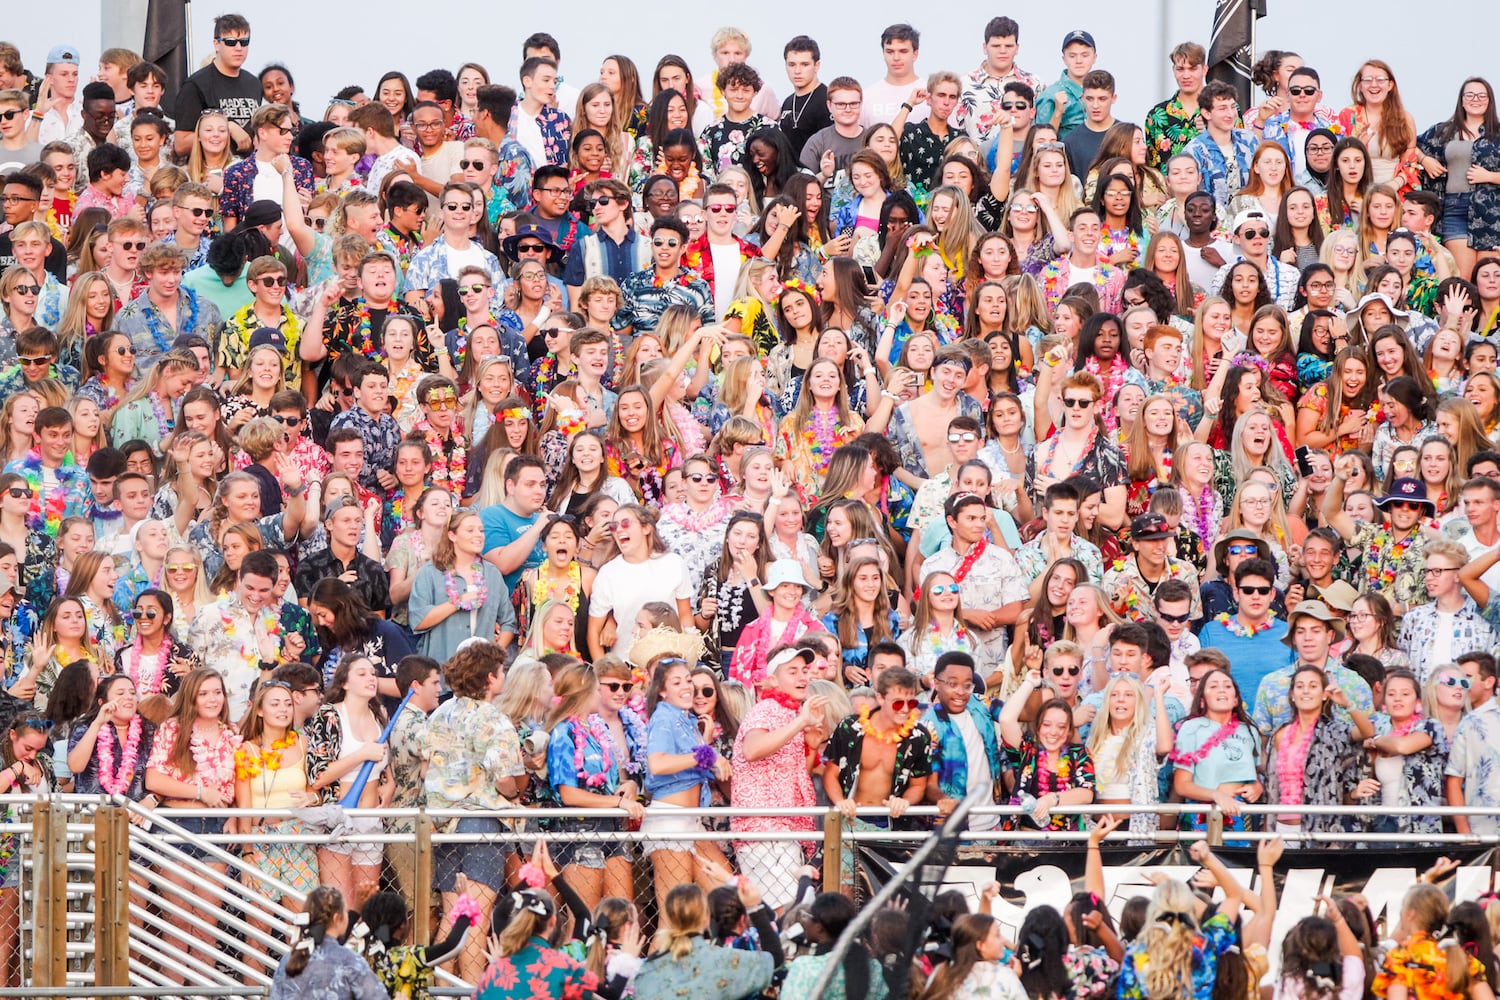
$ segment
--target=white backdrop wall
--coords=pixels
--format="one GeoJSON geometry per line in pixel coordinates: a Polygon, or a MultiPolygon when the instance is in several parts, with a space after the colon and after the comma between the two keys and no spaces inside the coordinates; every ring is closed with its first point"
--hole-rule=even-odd
{"type": "MultiPolygon", "coordinates": [[[[753,4],[691,5],[671,0],[633,9],[614,0],[575,0],[565,3],[477,3],[472,0],[239,0],[200,0],[192,5],[195,61],[210,55],[212,15],[234,9],[251,19],[254,38],[248,69],[278,60],[292,67],[304,112],[317,117],[331,92],[354,82],[371,89],[383,71],[396,68],[414,76],[428,69],[478,60],[496,81],[515,85],[522,38],[539,29],[555,34],[563,50],[563,75],[576,86],[595,79],[601,59],[614,51],[629,55],[647,77],[660,55],[675,51],[700,73],[712,65],[706,40],[717,26],[734,22],[748,32],[755,46],[750,61],[783,97],[788,87],[781,65],[781,45],[794,34],[807,33],[821,43],[823,80],[846,73],[867,81],[883,75],[878,42],[880,30],[892,22],[911,21],[923,34],[919,73],[945,68],[964,73],[978,65],[983,24],[993,14],[1009,14],[1022,25],[1020,65],[1050,81],[1060,73],[1059,43],[1068,30],[1081,26],[1093,32],[1100,46],[1099,66],[1116,75],[1120,94],[1116,117],[1135,121],[1172,89],[1164,52],[1179,40],[1208,41],[1213,0],[1094,0],[1002,6],[961,3],[922,5],[894,0],[841,0],[820,4],[779,0],[753,4]]],[[[1327,0],[1269,0],[1271,15],[1260,22],[1257,48],[1293,48],[1322,73],[1327,104],[1342,107],[1359,61],[1374,56],[1390,62],[1420,129],[1451,113],[1462,78],[1493,70],[1492,41],[1500,27],[1500,12],[1462,0],[1431,0],[1417,12],[1400,0],[1367,0],[1357,5],[1327,0]]],[[[15,3],[0,18],[0,37],[20,45],[28,66],[38,73],[52,44],[80,45],[86,74],[93,73],[96,53],[106,44],[140,44],[139,31],[121,41],[115,33],[123,10],[144,11],[145,0],[56,0],[45,4],[15,3]]]]}

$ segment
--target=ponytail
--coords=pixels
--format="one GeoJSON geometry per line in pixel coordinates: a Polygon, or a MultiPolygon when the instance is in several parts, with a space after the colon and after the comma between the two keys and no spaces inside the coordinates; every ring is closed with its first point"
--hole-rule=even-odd
{"type": "Polygon", "coordinates": [[[343,897],[337,888],[330,886],[321,886],[307,895],[305,910],[294,917],[294,921],[300,928],[297,940],[287,960],[286,973],[289,978],[297,978],[305,970],[315,949],[322,944],[330,925],[344,912],[343,897]]]}

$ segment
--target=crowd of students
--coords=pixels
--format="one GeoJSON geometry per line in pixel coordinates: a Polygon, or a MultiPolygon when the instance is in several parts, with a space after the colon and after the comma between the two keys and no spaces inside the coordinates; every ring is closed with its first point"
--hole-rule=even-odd
{"type": "MultiPolygon", "coordinates": [[[[409,979],[447,961],[486,998],[534,994],[530,974],[641,998],[720,971],[734,996],[766,989],[819,846],[814,819],[761,816],[777,807],[838,808],[852,830],[924,826],[906,811],[979,793],[1019,811],[972,827],[1081,832],[1077,805],[1111,804],[1123,839],[1220,815],[1247,830],[1246,802],[1283,807],[1259,825],[1302,848],[1330,832],[1409,837],[1500,830],[1500,716],[1495,710],[1500,544],[1500,127],[1489,82],[1464,79],[1451,117],[1419,129],[1386,61],[1364,61],[1341,98],[1298,53],[1271,50],[1256,61],[1257,107],[1206,76],[1201,44],[1173,48],[1174,95],[1118,120],[1110,38],[1069,31],[1053,83],[1019,67],[1020,25],[1004,16],[983,25],[978,69],[917,74],[920,32],[904,23],[881,32],[884,79],[822,78],[819,43],[803,34],[784,43],[784,102],[740,29],[718,29],[707,74],[669,53],[648,77],[618,54],[580,91],[562,80],[555,37],[526,38],[516,92],[476,63],[343,88],[318,114],[302,109],[287,65],[249,72],[249,20],[216,16],[213,59],[169,96],[163,69],[115,48],[81,87],[79,50],[57,45],[38,79],[0,42],[0,652],[9,739],[0,742],[0,790],[123,793],[149,806],[294,810],[341,803],[455,810],[443,832],[492,836],[437,851],[445,945],[393,965],[409,979]],[[569,810],[526,827],[551,836],[557,863],[521,863],[507,810],[569,810]],[[687,809],[735,806],[726,841],[687,809]],[[572,929],[591,970],[552,950],[572,929]],[[1419,810],[1443,804],[1471,807],[1448,821],[1419,810]],[[645,948],[639,905],[662,936],[645,948]],[[1180,818],[1140,810],[1182,802],[1180,818]]],[[[1216,960],[1265,942],[1232,919],[1234,891],[1209,910],[1169,882],[1135,935],[1095,907],[1018,938],[1020,983],[1010,981],[993,921],[954,913],[952,962],[915,978],[933,996],[1104,995],[1211,995],[1216,960]]],[[[341,936],[344,904],[367,907],[390,939],[427,895],[407,879],[413,847],[364,839],[413,822],[362,817],[324,844],[257,841],[254,834],[319,832],[317,812],[289,820],[186,818],[190,832],[243,834],[243,861],[310,895],[308,942],[277,975],[288,996],[325,996],[349,971],[298,972],[341,936]]],[[[1425,896],[1411,898],[1381,975],[1373,924],[1342,900],[1281,961],[1296,995],[1449,995],[1408,978],[1457,927],[1425,896]]],[[[844,924],[857,875],[851,852],[801,922],[816,953],[790,962],[787,997],[844,924]]],[[[0,968],[15,981],[20,865],[0,849],[0,968]]],[[[1465,984],[1450,963],[1449,991],[1484,998],[1494,961],[1478,930],[1465,984]]],[[[182,939],[218,916],[181,872],[182,939]]],[[[875,995],[889,970],[876,961],[848,991],[875,995]]]]}

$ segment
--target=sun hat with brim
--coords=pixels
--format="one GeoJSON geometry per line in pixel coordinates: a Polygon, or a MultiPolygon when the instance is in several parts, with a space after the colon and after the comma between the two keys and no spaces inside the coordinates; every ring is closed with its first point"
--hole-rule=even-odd
{"type": "Polygon", "coordinates": [[[1401,502],[1415,502],[1423,505],[1432,513],[1436,512],[1436,503],[1428,498],[1425,485],[1421,480],[1411,477],[1401,477],[1392,482],[1390,492],[1376,501],[1376,506],[1383,510],[1390,504],[1401,502]]]}
{"type": "Polygon", "coordinates": [[[523,239],[535,239],[545,247],[549,261],[556,262],[562,259],[564,253],[549,233],[538,224],[528,223],[519,227],[516,233],[506,238],[501,244],[502,252],[513,261],[518,258],[517,248],[523,239]]]}
{"type": "Polygon", "coordinates": [[[1230,543],[1236,541],[1256,543],[1257,549],[1257,558],[1267,559],[1271,558],[1269,546],[1264,539],[1248,529],[1241,528],[1232,530],[1218,539],[1215,543],[1213,551],[1214,564],[1221,567],[1226,566],[1227,549],[1230,543]]]}
{"type": "Polygon", "coordinates": [[[1321,601],[1337,611],[1348,613],[1352,610],[1353,604],[1359,597],[1359,593],[1352,585],[1342,580],[1335,580],[1327,587],[1321,589],[1320,596],[1321,601]]]}
{"type": "Polygon", "coordinates": [[[807,581],[803,572],[801,563],[794,559],[781,559],[771,563],[767,570],[767,575],[762,589],[769,595],[782,584],[791,583],[797,584],[807,590],[812,590],[811,586],[807,581]]]}
{"type": "Polygon", "coordinates": [[[1287,618],[1287,631],[1282,640],[1284,644],[1290,647],[1294,646],[1294,633],[1298,619],[1302,617],[1310,617],[1329,626],[1340,640],[1345,636],[1345,625],[1323,601],[1304,600],[1295,607],[1287,618]]]}
{"type": "Polygon", "coordinates": [[[685,661],[689,667],[695,666],[703,657],[706,646],[703,635],[695,628],[677,631],[665,626],[659,626],[632,641],[628,647],[627,658],[632,665],[643,667],[656,657],[663,655],[675,656],[685,661]]]}

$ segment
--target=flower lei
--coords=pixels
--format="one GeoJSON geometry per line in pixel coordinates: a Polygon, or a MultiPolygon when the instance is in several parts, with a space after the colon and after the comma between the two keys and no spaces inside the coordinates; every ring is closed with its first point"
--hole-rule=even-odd
{"type": "Polygon", "coordinates": [[[553,596],[560,586],[546,574],[551,561],[542,563],[537,569],[535,584],[533,590],[533,602],[538,608],[549,600],[556,599],[564,600],[576,612],[579,606],[581,591],[581,565],[575,560],[568,565],[566,583],[562,584],[560,597],[553,596]]]}
{"type": "Polygon", "coordinates": [[[953,574],[955,581],[962,584],[974,566],[987,550],[988,542],[987,538],[981,537],[961,559],[953,574]]]}
{"type": "Polygon", "coordinates": [[[870,722],[870,708],[867,704],[861,708],[858,718],[859,725],[863,734],[880,742],[893,745],[898,745],[909,737],[919,723],[919,713],[915,710],[910,713],[906,721],[898,729],[883,733],[875,731],[870,722]]]}
{"type": "Polygon", "coordinates": [[[574,764],[577,773],[589,788],[600,788],[606,785],[614,762],[610,749],[610,741],[598,714],[590,714],[586,720],[578,716],[574,716],[569,719],[572,727],[574,748],[574,764]],[[592,736],[600,749],[600,770],[596,773],[587,773],[585,766],[585,731],[592,736]]]}
{"type": "Polygon", "coordinates": [[[700,513],[695,511],[686,502],[670,504],[661,509],[661,517],[691,533],[701,533],[709,528],[724,522],[732,511],[732,506],[728,498],[721,494],[715,498],[708,508],[700,513]]]}
{"type": "Polygon", "coordinates": [[[1388,735],[1395,737],[1403,737],[1409,734],[1423,719],[1420,709],[1398,724],[1392,720],[1391,732],[1388,735]]]}
{"type": "MultiPolygon", "coordinates": [[[[58,487],[50,491],[45,488],[45,479],[41,457],[39,451],[31,450],[20,462],[19,471],[36,493],[33,503],[37,505],[28,514],[28,526],[34,529],[43,528],[51,538],[56,538],[68,507],[68,496],[82,476],[83,470],[74,463],[71,451],[64,459],[63,464],[55,471],[58,481],[58,487]]],[[[60,580],[60,586],[66,585],[60,580]]]]}
{"type": "Polygon", "coordinates": [[[105,724],[112,731],[110,740],[95,739],[99,758],[98,780],[101,787],[111,795],[123,795],[133,781],[142,731],[142,718],[138,714],[132,717],[118,767],[115,760],[114,744],[119,738],[112,722],[105,724]]]}
{"type": "Polygon", "coordinates": [[[1268,619],[1253,626],[1245,626],[1237,617],[1231,616],[1228,612],[1224,612],[1213,619],[1232,634],[1240,638],[1252,638],[1256,635],[1270,630],[1272,626],[1268,619]]]}
{"type": "Polygon", "coordinates": [[[833,452],[837,449],[839,440],[850,430],[839,421],[837,408],[824,411],[815,409],[808,424],[802,432],[814,469],[820,476],[827,471],[833,452]]]}
{"type": "Polygon", "coordinates": [[[453,571],[444,572],[444,588],[449,601],[460,611],[474,611],[483,607],[487,600],[488,594],[481,561],[475,558],[469,572],[478,579],[473,581],[475,589],[475,597],[472,603],[464,602],[462,598],[465,591],[459,588],[457,574],[453,571]]]}
{"type": "Polygon", "coordinates": [[[138,630],[130,648],[134,661],[133,665],[126,657],[127,672],[142,697],[162,693],[162,686],[169,654],[169,643],[164,636],[157,658],[156,665],[150,677],[145,677],[140,674],[140,664],[143,653],[143,644],[138,630]]]}
{"type": "Polygon", "coordinates": [[[462,368],[466,361],[468,345],[467,326],[467,317],[463,317],[458,320],[454,333],[455,341],[452,360],[456,370],[462,368]]]}
{"type": "Polygon", "coordinates": [[[376,346],[373,338],[371,313],[367,301],[361,297],[357,299],[356,314],[358,322],[354,331],[355,337],[351,339],[351,346],[366,357],[379,361],[383,355],[376,346]]]}
{"type": "Polygon", "coordinates": [[[531,417],[530,411],[524,407],[512,407],[505,409],[496,411],[495,416],[496,422],[500,422],[506,419],[514,419],[530,421],[531,417]]]}
{"type": "MultiPolygon", "coordinates": [[[[247,662],[258,662],[261,652],[254,644],[255,624],[265,629],[267,637],[276,640],[279,649],[282,629],[278,616],[268,607],[260,610],[252,627],[251,644],[248,651],[243,641],[240,642],[240,654],[247,662]]],[[[225,637],[234,641],[239,630],[238,624],[228,610],[227,606],[221,604],[219,611],[223,625],[225,637]]],[[[230,603],[239,603],[232,599],[230,603]]]]}
{"type": "Polygon", "coordinates": [[[171,433],[175,426],[175,406],[167,406],[157,391],[152,391],[149,395],[155,421],[159,434],[164,436],[171,433]]]}
{"type": "Polygon", "coordinates": [[[272,772],[278,771],[283,763],[281,751],[293,747],[297,743],[298,733],[292,728],[283,738],[274,741],[268,750],[262,750],[258,745],[246,742],[237,747],[234,755],[235,777],[241,781],[261,775],[263,769],[272,772]]]}
{"type": "Polygon", "coordinates": [[[1067,790],[1070,778],[1071,764],[1068,757],[1060,751],[1056,773],[1047,767],[1047,751],[1039,747],[1035,762],[1039,797],[1052,793],[1067,790]]]}
{"type": "Polygon", "coordinates": [[[1295,718],[1283,736],[1277,763],[1277,773],[1281,804],[1301,804],[1304,785],[1304,768],[1309,749],[1316,730],[1316,720],[1303,731],[1295,718]]]}
{"type": "Polygon", "coordinates": [[[1170,756],[1171,761],[1179,767],[1192,768],[1207,758],[1211,751],[1230,737],[1241,725],[1239,719],[1232,715],[1229,719],[1203,743],[1201,747],[1194,751],[1182,751],[1174,750],[1170,756]]]}
{"type": "Polygon", "coordinates": [[[419,425],[425,430],[426,440],[433,457],[433,462],[430,477],[433,486],[446,489],[457,497],[462,492],[466,479],[467,454],[463,439],[456,434],[445,441],[431,426],[419,425]],[[454,446],[450,454],[446,449],[447,442],[454,446]]]}
{"type": "Polygon", "coordinates": [[[1215,495],[1210,484],[1206,483],[1198,496],[1194,497],[1191,490],[1182,487],[1180,491],[1191,508],[1189,514],[1197,534],[1206,546],[1212,544],[1213,530],[1213,512],[1215,495]]]}
{"type": "Polygon", "coordinates": [[[971,648],[970,636],[966,628],[956,616],[953,625],[953,635],[951,640],[945,640],[945,632],[935,621],[930,624],[928,643],[934,657],[938,656],[947,650],[971,648]]]}
{"type": "Polygon", "coordinates": [[[1382,591],[1394,584],[1396,576],[1396,565],[1414,542],[1418,534],[1414,529],[1401,541],[1394,541],[1390,531],[1383,526],[1373,534],[1365,554],[1363,567],[1369,589],[1382,591]],[[1389,556],[1382,561],[1382,551],[1390,545],[1389,556]]]}
{"type": "MultiPolygon", "coordinates": [[[[147,297],[142,313],[154,343],[159,353],[165,353],[178,334],[174,329],[169,336],[163,333],[164,318],[154,304],[147,297]]],[[[188,312],[184,322],[180,322],[179,326],[184,333],[192,333],[197,329],[199,308],[197,297],[191,290],[181,289],[179,293],[179,303],[182,295],[186,297],[188,312]]]]}
{"type": "Polygon", "coordinates": [[[761,695],[763,699],[773,701],[779,705],[795,713],[800,713],[803,704],[789,694],[776,688],[766,688],[761,695]]]}
{"type": "Polygon", "coordinates": [[[1112,427],[1116,425],[1117,421],[1113,411],[1113,402],[1131,370],[1129,365],[1122,356],[1117,355],[1112,361],[1108,372],[1103,371],[1098,359],[1092,356],[1085,359],[1084,370],[1098,377],[1104,386],[1104,391],[1100,398],[1105,409],[1106,424],[1112,427]]]}

